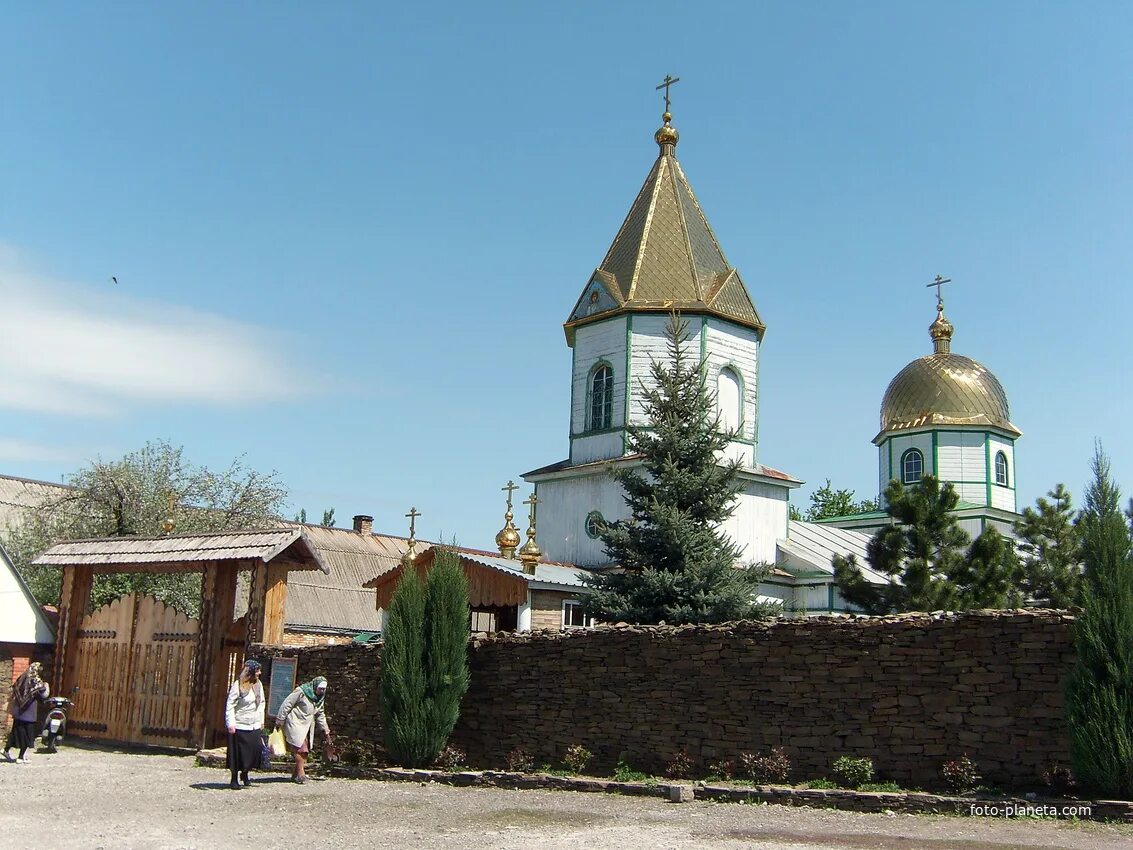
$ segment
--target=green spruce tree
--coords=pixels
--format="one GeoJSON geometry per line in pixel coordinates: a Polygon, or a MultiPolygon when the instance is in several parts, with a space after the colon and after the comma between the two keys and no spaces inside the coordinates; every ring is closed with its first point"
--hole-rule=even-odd
{"type": "Polygon", "coordinates": [[[741,487],[737,477],[740,461],[721,462],[719,457],[733,435],[721,429],[713,399],[706,388],[704,363],[690,359],[685,350],[688,324],[673,313],[667,328],[668,361],[652,363],[652,386],[641,388],[647,427],[628,426],[628,449],[643,456],[643,468],[621,468],[612,473],[624,490],[631,518],[604,526],[601,533],[607,555],[622,570],[584,575],[583,581],[589,591],[583,604],[590,615],[605,622],[660,623],[721,622],[772,615],[776,608],[756,603],[756,591],[767,570],[758,568],[736,569],[740,549],[719,528],[732,513],[741,487]]]}
{"type": "Polygon", "coordinates": [[[460,703],[469,685],[468,655],[469,625],[468,584],[458,557],[453,551],[441,550],[436,554],[428,575],[425,592],[425,626],[424,667],[427,708],[426,721],[430,749],[434,757],[444,748],[459,718],[460,703]]]}
{"type": "Polygon", "coordinates": [[[1015,525],[1023,567],[1025,592],[1029,598],[1040,604],[1058,608],[1068,608],[1079,604],[1082,581],[1080,529],[1075,521],[1071,495],[1061,483],[1048,493],[1049,500],[1039,497],[1034,508],[1025,508],[1021,519],[1015,525]]]}
{"type": "Polygon", "coordinates": [[[423,587],[416,569],[404,569],[392,599],[384,639],[381,673],[381,689],[386,747],[394,761],[406,767],[421,767],[431,764],[446,744],[459,717],[460,702],[469,685],[467,653],[469,612],[467,582],[456,553],[438,548],[423,587]]]}
{"type": "Polygon", "coordinates": [[[1133,564],[1130,560],[1130,530],[1120,509],[1120,492],[1111,477],[1109,461],[1099,446],[1092,461],[1093,479],[1087,490],[1084,508],[1079,521],[1085,575],[1082,592],[1082,611],[1075,624],[1076,663],[1067,682],[1066,701],[1073,764],[1078,779],[1090,792],[1116,799],[1133,799],[1133,564]]]}

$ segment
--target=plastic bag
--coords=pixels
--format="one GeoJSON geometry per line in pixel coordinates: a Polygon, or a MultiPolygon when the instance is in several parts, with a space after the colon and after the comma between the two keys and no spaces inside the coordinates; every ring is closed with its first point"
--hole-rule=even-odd
{"type": "Polygon", "coordinates": [[[270,734],[268,740],[268,748],[273,756],[282,756],[286,754],[286,746],[283,732],[279,729],[275,729],[270,734]]]}
{"type": "Polygon", "coordinates": [[[267,741],[267,739],[261,739],[261,757],[260,770],[269,770],[271,767],[271,763],[272,753],[267,741]]]}

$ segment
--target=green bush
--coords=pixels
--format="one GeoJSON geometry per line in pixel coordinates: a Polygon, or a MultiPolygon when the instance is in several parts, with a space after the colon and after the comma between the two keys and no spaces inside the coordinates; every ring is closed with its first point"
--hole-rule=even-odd
{"type": "Polygon", "coordinates": [[[835,760],[832,766],[832,773],[842,787],[857,788],[874,780],[874,766],[871,759],[863,757],[842,756],[835,760]]]}
{"type": "Polygon", "coordinates": [[[415,570],[407,568],[399,581],[392,600],[384,640],[381,675],[382,707],[387,748],[392,759],[401,766],[417,768],[430,764],[444,748],[458,718],[460,702],[468,686],[469,677],[467,664],[468,618],[467,583],[457,555],[441,549],[436,555],[423,588],[415,570]]]}
{"type": "Polygon", "coordinates": [[[965,753],[960,758],[946,761],[942,766],[941,771],[945,782],[951,791],[957,794],[967,793],[977,786],[981,777],[978,772],[977,766],[965,753]]]}
{"type": "Polygon", "coordinates": [[[519,746],[515,746],[505,757],[505,763],[508,771],[512,772],[529,773],[533,771],[534,767],[534,757],[529,754],[519,746]]]}
{"type": "Polygon", "coordinates": [[[450,773],[460,772],[466,765],[466,754],[459,748],[451,745],[443,748],[434,760],[435,767],[450,773]]]}
{"type": "Polygon", "coordinates": [[[744,774],[759,784],[787,784],[791,768],[791,761],[782,747],[773,747],[768,755],[759,755],[751,753],[742,753],[740,759],[741,768],[744,774]]]}
{"type": "Polygon", "coordinates": [[[692,768],[692,762],[691,758],[686,750],[682,748],[674,753],[665,769],[665,776],[672,779],[682,779],[686,778],[690,775],[692,768]]]}
{"type": "Polygon", "coordinates": [[[563,762],[574,774],[583,774],[593,758],[593,754],[587,749],[581,745],[571,745],[564,754],[563,762]]]}
{"type": "Polygon", "coordinates": [[[630,766],[623,760],[619,760],[615,768],[614,775],[614,779],[619,782],[646,782],[650,777],[646,773],[636,770],[630,766]]]}

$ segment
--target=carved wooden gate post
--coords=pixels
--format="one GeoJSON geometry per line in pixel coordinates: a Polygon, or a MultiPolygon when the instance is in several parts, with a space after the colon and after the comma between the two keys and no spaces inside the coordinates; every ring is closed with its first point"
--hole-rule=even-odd
{"type": "Polygon", "coordinates": [[[67,696],[75,680],[75,667],[77,660],[77,639],[80,626],[90,600],[93,578],[93,569],[89,566],[68,566],[63,567],[58,623],[51,684],[56,693],[67,696]]]}

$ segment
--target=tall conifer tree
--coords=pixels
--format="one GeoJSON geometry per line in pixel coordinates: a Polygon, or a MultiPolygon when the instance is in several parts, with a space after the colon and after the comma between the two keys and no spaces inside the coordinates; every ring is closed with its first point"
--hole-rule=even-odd
{"type": "Polygon", "coordinates": [[[385,631],[381,672],[382,707],[386,745],[393,760],[406,767],[422,767],[430,764],[446,745],[458,719],[460,703],[469,683],[467,654],[469,609],[467,583],[457,555],[449,550],[437,549],[423,589],[416,569],[405,567],[394,594],[385,631]]]}
{"type": "Polygon", "coordinates": [[[1025,508],[1021,519],[1015,526],[1022,558],[1026,592],[1028,596],[1042,604],[1058,608],[1068,608],[1079,604],[1082,581],[1081,556],[1081,532],[1075,521],[1071,495],[1061,483],[1047,494],[1049,499],[1039,497],[1034,508],[1025,508]]]}
{"type": "Polygon", "coordinates": [[[721,454],[734,435],[722,429],[713,399],[706,387],[704,363],[689,358],[685,350],[688,324],[673,313],[667,328],[668,361],[651,364],[652,385],[640,389],[648,426],[627,426],[630,452],[643,455],[643,468],[617,468],[612,474],[623,487],[631,518],[604,526],[601,532],[607,556],[623,570],[584,575],[583,581],[590,591],[584,603],[589,614],[606,622],[659,623],[720,622],[771,615],[775,608],[755,602],[758,585],[767,570],[757,568],[737,569],[740,550],[719,527],[732,514],[741,485],[737,478],[740,460],[721,461],[721,454]]]}
{"type": "Polygon", "coordinates": [[[1075,640],[1078,659],[1067,683],[1066,700],[1071,741],[1071,753],[1077,777],[1087,789],[1104,796],[1123,799],[1133,799],[1133,564],[1130,557],[1130,532],[1121,510],[1119,490],[1111,479],[1109,460],[1098,446],[1092,464],[1094,476],[1086,494],[1085,503],[1079,522],[1082,534],[1082,556],[1085,567],[1082,611],[1075,624],[1075,640]]]}

